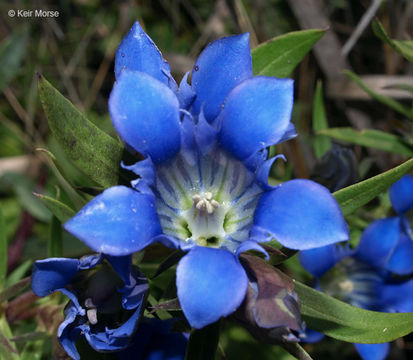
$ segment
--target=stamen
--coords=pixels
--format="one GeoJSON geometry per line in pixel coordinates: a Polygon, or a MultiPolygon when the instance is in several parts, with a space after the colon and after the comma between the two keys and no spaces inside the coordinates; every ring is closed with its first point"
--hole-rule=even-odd
{"type": "Polygon", "coordinates": [[[197,194],[193,195],[192,199],[193,199],[195,207],[199,210],[201,211],[205,211],[209,214],[213,214],[214,212],[219,206],[220,205],[216,200],[212,199],[212,195],[213,196],[211,192],[207,192],[201,195],[197,194]]]}
{"type": "Polygon", "coordinates": [[[93,325],[97,324],[98,321],[97,316],[97,310],[95,305],[94,304],[92,299],[91,298],[87,298],[84,303],[87,310],[86,313],[89,323],[93,325]]]}
{"type": "Polygon", "coordinates": [[[86,312],[89,323],[93,325],[97,324],[98,321],[97,316],[97,312],[96,308],[92,309],[88,309],[87,312],[86,312]]]}
{"type": "Polygon", "coordinates": [[[352,281],[347,279],[348,280],[344,280],[338,283],[339,288],[346,293],[351,293],[354,289],[354,285],[352,281]]]}

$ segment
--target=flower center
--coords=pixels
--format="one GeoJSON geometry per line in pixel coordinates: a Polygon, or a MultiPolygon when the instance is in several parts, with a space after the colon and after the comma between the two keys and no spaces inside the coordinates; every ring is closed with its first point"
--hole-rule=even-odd
{"type": "Polygon", "coordinates": [[[355,306],[367,309],[374,310],[377,302],[377,290],[379,286],[383,281],[380,275],[372,268],[352,258],[345,258],[330,271],[326,275],[321,278],[321,287],[324,292],[343,301],[355,306]]]}
{"type": "Polygon", "coordinates": [[[157,195],[155,203],[163,230],[165,234],[179,239],[183,250],[195,245],[219,248],[225,248],[234,252],[240,243],[248,239],[249,231],[253,223],[253,216],[259,197],[263,191],[259,185],[254,181],[255,177],[241,162],[231,157],[219,149],[212,149],[206,156],[199,155],[197,159],[189,158],[182,153],[177,155],[170,163],[157,166],[156,171],[157,178],[156,183],[157,195]]]}

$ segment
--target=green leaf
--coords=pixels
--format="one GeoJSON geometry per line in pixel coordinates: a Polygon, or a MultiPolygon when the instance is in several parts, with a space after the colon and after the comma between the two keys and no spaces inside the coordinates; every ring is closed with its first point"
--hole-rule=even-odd
{"type": "Polygon", "coordinates": [[[1,207],[0,209],[0,291],[1,291],[4,285],[7,273],[7,268],[8,256],[7,252],[8,246],[6,234],[6,228],[1,207]]]}
{"type": "Polygon", "coordinates": [[[298,343],[286,341],[280,344],[286,351],[287,351],[297,359],[302,360],[313,360],[311,357],[299,343],[298,343]]]}
{"type": "Polygon", "coordinates": [[[385,313],[370,311],[352,306],[311,288],[295,280],[295,290],[298,294],[301,301],[301,311],[304,319],[309,328],[319,331],[331,337],[348,342],[367,343],[380,343],[392,341],[413,331],[413,313],[385,313]]]}
{"type": "Polygon", "coordinates": [[[380,102],[411,120],[413,120],[413,112],[412,110],[391,98],[377,93],[372,90],[366,86],[360,78],[354,73],[348,70],[345,70],[342,72],[352,79],[357,85],[374,99],[380,102]]]}
{"type": "Polygon", "coordinates": [[[413,93],[413,85],[402,83],[398,84],[394,84],[384,87],[387,89],[395,89],[409,92],[413,93]]]}
{"type": "Polygon", "coordinates": [[[63,223],[67,221],[75,215],[75,211],[65,204],[55,199],[48,196],[35,193],[35,194],[40,200],[53,214],[61,223],[63,223]]]}
{"type": "Polygon", "coordinates": [[[5,301],[6,301],[15,296],[28,286],[31,280],[30,277],[26,277],[18,282],[4,289],[0,292],[0,304],[5,301]]]}
{"type": "Polygon", "coordinates": [[[18,199],[21,206],[26,210],[34,217],[39,220],[45,222],[49,222],[51,218],[51,214],[49,210],[34,196],[32,192],[35,187],[34,183],[28,176],[19,173],[15,173],[9,172],[0,177],[0,186],[4,189],[13,190],[17,196],[18,199]]]}
{"type": "Polygon", "coordinates": [[[63,255],[63,245],[62,230],[62,226],[61,222],[56,218],[58,217],[53,216],[52,219],[50,226],[50,231],[48,245],[48,257],[51,258],[58,257],[62,257],[63,255]]]}
{"type": "Polygon", "coordinates": [[[337,191],[333,194],[340,205],[344,215],[348,215],[360,207],[369,202],[408,172],[413,169],[413,159],[411,159],[394,168],[376,176],[337,191]]]}
{"type": "Polygon", "coordinates": [[[409,144],[402,138],[382,131],[371,129],[355,130],[350,127],[343,127],[339,128],[332,128],[319,131],[319,133],[342,141],[373,148],[406,156],[413,157],[413,145],[409,144]]]}
{"type": "Polygon", "coordinates": [[[327,151],[331,149],[331,140],[326,136],[318,134],[319,131],[326,129],[328,129],[328,124],[325,112],[323,98],[322,85],[321,81],[318,81],[314,98],[313,107],[312,119],[313,129],[315,135],[314,144],[315,153],[317,158],[321,158],[327,151]]]}
{"type": "Polygon", "coordinates": [[[63,148],[70,159],[86,174],[97,183],[105,187],[109,187],[117,184],[118,180],[120,163],[122,158],[123,148],[120,143],[98,128],[91,122],[68,100],[53,87],[46,79],[39,75],[39,90],[41,101],[51,129],[54,136],[63,148]]]}
{"type": "Polygon", "coordinates": [[[186,351],[185,360],[214,360],[218,344],[220,329],[220,321],[216,322],[198,330],[193,330],[190,336],[186,351]]]}
{"type": "Polygon", "coordinates": [[[11,35],[1,42],[0,47],[0,91],[4,89],[4,88],[8,83],[16,74],[19,69],[21,69],[20,65],[22,60],[25,53],[26,48],[28,39],[28,30],[26,26],[16,31],[11,35]]]}
{"type": "Polygon", "coordinates": [[[261,44],[252,50],[252,59],[254,75],[276,76],[281,78],[289,76],[294,69],[304,57],[309,52],[313,46],[324,34],[326,30],[316,29],[307,30],[291,32],[274,38],[266,42],[261,44]]]}
{"type": "Polygon", "coordinates": [[[374,20],[372,24],[372,28],[376,36],[380,38],[384,42],[391,46],[393,50],[400,54],[408,60],[413,62],[413,40],[407,40],[403,41],[391,39],[388,35],[383,26],[378,20],[374,20]]]}
{"type": "Polygon", "coordinates": [[[28,271],[32,268],[33,262],[30,258],[29,260],[27,260],[22,263],[17,267],[8,275],[7,280],[5,286],[9,287],[21,280],[22,280],[28,271]]]}

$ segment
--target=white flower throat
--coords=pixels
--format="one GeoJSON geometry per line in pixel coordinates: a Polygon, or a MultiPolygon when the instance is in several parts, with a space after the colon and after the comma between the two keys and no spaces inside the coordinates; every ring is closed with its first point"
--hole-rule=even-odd
{"type": "Polygon", "coordinates": [[[253,216],[259,198],[263,190],[255,181],[255,176],[239,161],[217,149],[213,149],[207,156],[200,157],[195,161],[181,153],[176,156],[170,163],[157,166],[156,171],[156,183],[157,193],[155,204],[158,212],[161,225],[165,234],[179,239],[183,248],[195,246],[194,245],[225,248],[234,252],[240,243],[248,239],[250,229],[253,223],[253,216]]]}

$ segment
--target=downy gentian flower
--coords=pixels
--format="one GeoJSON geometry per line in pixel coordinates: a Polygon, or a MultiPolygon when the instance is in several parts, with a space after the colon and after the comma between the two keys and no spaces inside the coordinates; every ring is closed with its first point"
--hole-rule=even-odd
{"type": "Polygon", "coordinates": [[[396,274],[403,275],[409,274],[413,272],[413,232],[406,213],[413,208],[413,176],[409,175],[405,175],[391,186],[389,192],[391,203],[397,214],[397,216],[381,219],[374,222],[367,227],[361,238],[359,248],[360,246],[359,258],[373,266],[382,267],[396,274]],[[373,252],[375,256],[364,256],[373,252]]]}
{"type": "Polygon", "coordinates": [[[135,330],[143,308],[143,304],[148,288],[146,277],[131,263],[131,256],[117,257],[98,255],[90,255],[80,259],[62,258],[51,258],[35,262],[32,277],[32,288],[35,294],[42,297],[59,290],[71,300],[65,309],[65,319],[58,328],[58,339],[69,356],[76,360],[81,359],[76,347],[76,341],[83,335],[93,349],[100,352],[111,351],[118,351],[126,348],[135,330]],[[111,266],[102,262],[105,258],[111,266]],[[99,267],[91,276],[92,269],[99,267]]]}
{"type": "Polygon", "coordinates": [[[267,184],[269,170],[277,157],[267,160],[267,147],[289,139],[296,134],[290,119],[293,102],[293,80],[259,76],[253,77],[248,34],[226,37],[211,43],[202,53],[194,65],[191,75],[191,85],[187,83],[189,72],[185,75],[178,88],[170,73],[169,65],[137,21],[118,48],[115,64],[116,81],[109,100],[109,111],[115,128],[128,147],[144,155],[146,159],[126,168],[136,173],[140,178],[132,183],[133,187],[117,186],[108,189],[88,203],[79,213],[65,224],[65,229],[83,241],[94,250],[115,256],[124,256],[140,250],[155,242],[189,252],[180,260],[177,269],[177,292],[184,314],[193,327],[200,328],[234,312],[244,299],[248,285],[248,277],[238,258],[239,253],[253,249],[266,253],[257,243],[275,239],[285,246],[294,249],[309,249],[349,239],[348,230],[338,205],[327,189],[309,180],[293,180],[276,187],[267,184]]]}
{"type": "MultiPolygon", "coordinates": [[[[375,245],[368,248],[361,242],[355,250],[351,250],[348,246],[344,247],[334,244],[319,248],[299,252],[300,261],[304,268],[315,277],[315,288],[352,305],[369,310],[384,312],[413,312],[413,304],[411,300],[413,295],[413,280],[408,281],[396,280],[388,270],[384,268],[371,266],[376,256],[375,247],[380,246],[381,239],[377,237],[375,245]]],[[[361,344],[355,343],[355,347],[363,360],[382,360],[387,357],[390,347],[389,343],[369,344],[361,344]]],[[[307,329],[307,339],[302,339],[308,342],[316,342],[322,339],[323,335],[313,330],[307,329]]]]}

